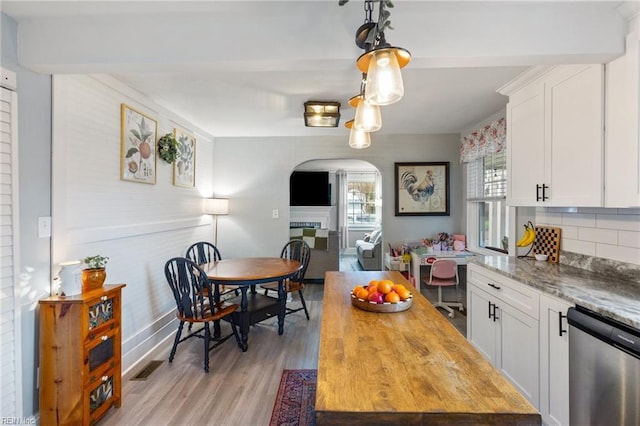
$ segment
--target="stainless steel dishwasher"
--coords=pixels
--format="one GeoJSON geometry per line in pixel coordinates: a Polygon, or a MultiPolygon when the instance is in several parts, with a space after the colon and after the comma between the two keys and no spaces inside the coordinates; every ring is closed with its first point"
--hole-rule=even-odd
{"type": "Polygon", "coordinates": [[[567,316],[570,329],[569,340],[570,414],[571,425],[640,425],[640,331],[578,306],[569,310],[567,316]]]}

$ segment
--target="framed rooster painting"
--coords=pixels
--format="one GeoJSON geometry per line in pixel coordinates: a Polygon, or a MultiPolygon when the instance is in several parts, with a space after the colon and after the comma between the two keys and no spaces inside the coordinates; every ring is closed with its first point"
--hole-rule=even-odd
{"type": "Polygon", "coordinates": [[[449,162],[408,162],[406,163],[395,163],[395,216],[450,216],[449,208],[450,204],[449,197],[449,162]]]}

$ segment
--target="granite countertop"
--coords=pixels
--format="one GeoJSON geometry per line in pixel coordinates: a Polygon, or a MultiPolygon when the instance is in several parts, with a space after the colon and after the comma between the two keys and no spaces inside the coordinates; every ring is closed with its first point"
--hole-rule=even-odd
{"type": "Polygon", "coordinates": [[[469,262],[483,266],[502,275],[523,283],[541,291],[579,305],[630,326],[640,329],[640,284],[613,278],[590,271],[572,266],[547,262],[539,262],[532,258],[519,258],[503,256],[476,256],[469,262]]]}

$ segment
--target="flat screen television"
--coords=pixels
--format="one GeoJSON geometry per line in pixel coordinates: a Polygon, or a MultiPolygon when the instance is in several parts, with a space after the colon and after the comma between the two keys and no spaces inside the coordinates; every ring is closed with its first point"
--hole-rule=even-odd
{"type": "Polygon", "coordinates": [[[291,174],[290,181],[290,206],[331,206],[331,187],[329,181],[329,172],[325,171],[295,171],[291,174]]]}

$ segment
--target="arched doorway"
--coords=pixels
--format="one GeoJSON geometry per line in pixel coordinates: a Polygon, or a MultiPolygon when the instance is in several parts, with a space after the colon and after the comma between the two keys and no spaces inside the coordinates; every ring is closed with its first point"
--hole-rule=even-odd
{"type": "MultiPolygon", "coordinates": [[[[381,229],[382,223],[381,175],[378,169],[370,163],[362,160],[348,159],[318,159],[304,162],[295,167],[292,173],[299,174],[328,173],[331,190],[331,203],[327,206],[301,206],[295,194],[291,194],[290,213],[291,227],[313,227],[328,228],[329,254],[322,252],[316,253],[316,267],[308,269],[306,279],[311,281],[324,279],[324,270],[350,271],[368,269],[382,269],[382,241],[377,248],[378,256],[374,259],[368,258],[366,261],[357,257],[356,242],[377,229],[381,229]]],[[[297,191],[293,187],[290,191],[297,191]]]]}

